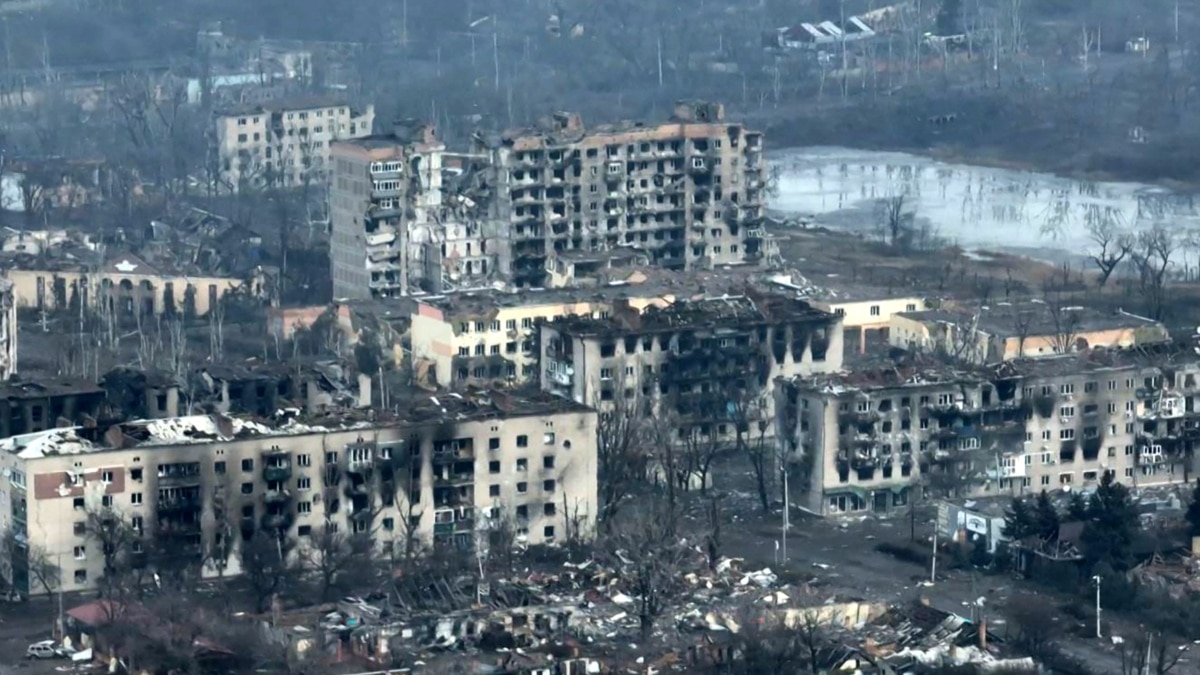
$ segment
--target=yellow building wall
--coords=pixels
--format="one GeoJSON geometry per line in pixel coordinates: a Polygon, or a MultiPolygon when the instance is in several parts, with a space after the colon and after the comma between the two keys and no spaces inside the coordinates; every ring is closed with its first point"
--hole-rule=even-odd
{"type": "Polygon", "coordinates": [[[207,277],[169,277],[165,276],[109,273],[103,274],[83,272],[60,272],[12,269],[5,272],[5,278],[12,282],[17,293],[19,308],[66,309],[58,307],[54,289],[55,279],[62,279],[66,285],[66,302],[71,303],[72,287],[81,283],[86,285],[89,304],[93,305],[102,294],[102,288],[107,288],[114,298],[125,292],[134,298],[153,301],[154,313],[161,314],[167,309],[164,301],[166,285],[171,283],[175,310],[182,313],[188,286],[195,290],[194,301],[197,315],[207,314],[213,306],[211,300],[213,293],[218,299],[227,293],[242,286],[244,282],[240,279],[207,277]]]}

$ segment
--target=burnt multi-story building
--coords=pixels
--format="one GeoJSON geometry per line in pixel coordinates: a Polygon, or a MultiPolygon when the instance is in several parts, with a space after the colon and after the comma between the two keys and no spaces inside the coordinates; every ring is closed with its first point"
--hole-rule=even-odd
{"type": "Polygon", "coordinates": [[[312,419],[274,427],[218,414],[128,422],[109,427],[65,427],[11,437],[0,442],[0,464],[6,483],[0,494],[0,527],[25,541],[1,567],[21,593],[42,591],[28,575],[28,551],[37,550],[61,566],[63,591],[92,589],[113,559],[132,566],[161,564],[164,553],[173,567],[189,567],[204,575],[240,573],[238,546],[259,531],[296,541],[297,560],[304,560],[313,538],[323,528],[368,536],[381,551],[408,545],[470,547],[499,524],[508,523],[518,539],[534,545],[590,535],[597,511],[596,411],[537,390],[431,396],[415,400],[401,417],[342,425],[344,415],[331,427],[312,419]],[[130,542],[108,552],[86,524],[93,517],[116,520],[131,532],[130,542]]]}
{"type": "Polygon", "coordinates": [[[510,130],[496,136],[477,135],[475,153],[488,157],[495,172],[496,203],[493,216],[508,225],[509,236],[498,256],[501,269],[517,286],[545,286],[556,253],[575,251],[604,251],[628,247],[645,253],[653,265],[679,269],[760,261],[764,254],[762,220],[765,183],[762,134],[725,119],[722,105],[702,102],[679,102],[670,120],[660,124],[623,123],[586,128],[578,114],[563,112],[547,117],[534,127],[510,130]]]}
{"type": "Polygon", "coordinates": [[[86,380],[66,377],[49,377],[28,381],[13,379],[0,384],[0,438],[51,429],[62,424],[94,424],[102,414],[105,401],[105,390],[94,383],[86,380]]]}
{"type": "Polygon", "coordinates": [[[770,389],[773,378],[838,372],[842,366],[842,329],[840,318],[787,295],[757,294],[681,300],[665,307],[649,306],[640,311],[626,303],[617,303],[609,317],[567,316],[540,325],[541,387],[562,396],[605,410],[623,402],[640,402],[662,416],[677,416],[681,432],[692,430],[710,438],[729,439],[737,434],[737,426],[761,420],[765,436],[771,434],[774,407],[770,389]]]}
{"type": "Polygon", "coordinates": [[[415,224],[427,222],[433,210],[441,204],[442,162],[445,146],[437,139],[433,126],[404,120],[393,126],[392,133],[375,135],[334,144],[331,152],[332,176],[330,191],[331,240],[330,251],[334,298],[389,297],[408,294],[409,270],[411,264],[410,238],[415,224]]]}
{"type": "Polygon", "coordinates": [[[818,513],[833,514],[868,510],[884,511],[907,503],[912,489],[941,494],[978,495],[1020,495],[1043,490],[1092,489],[1106,472],[1133,487],[1182,483],[1194,472],[1192,447],[1200,438],[1200,412],[1194,407],[1200,364],[1190,353],[1165,346],[1158,350],[1095,351],[1050,357],[1019,359],[992,366],[959,368],[894,365],[847,374],[777,380],[776,389],[777,438],[781,455],[788,458],[806,506],[818,513]]]}
{"type": "Polygon", "coordinates": [[[211,147],[218,190],[231,192],[274,186],[293,187],[324,184],[329,175],[330,145],[337,140],[369,136],[375,119],[373,105],[361,111],[353,109],[346,101],[319,97],[295,97],[221,110],[215,115],[211,147]]]}

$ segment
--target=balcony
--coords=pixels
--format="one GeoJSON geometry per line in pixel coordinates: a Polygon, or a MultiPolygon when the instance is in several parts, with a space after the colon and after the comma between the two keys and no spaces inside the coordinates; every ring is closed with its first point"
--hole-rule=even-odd
{"type": "Polygon", "coordinates": [[[370,458],[364,459],[353,459],[347,461],[347,472],[350,474],[356,474],[356,475],[368,473],[374,466],[374,460],[370,458]]]}
{"type": "Polygon", "coordinates": [[[277,489],[273,490],[267,490],[264,494],[264,501],[269,504],[284,503],[291,499],[290,491],[285,489],[277,489]]]}
{"type": "Polygon", "coordinates": [[[403,197],[404,189],[400,186],[393,188],[372,188],[370,195],[373,200],[378,199],[403,197]]]}
{"type": "Polygon", "coordinates": [[[156,533],[161,536],[167,536],[171,537],[195,535],[201,533],[201,523],[197,520],[186,521],[170,520],[159,521],[156,527],[156,533]]]}
{"type": "Polygon", "coordinates": [[[199,494],[193,495],[183,495],[161,496],[156,500],[156,509],[161,512],[194,510],[199,510],[202,505],[202,500],[199,494]]]}
{"type": "Polygon", "coordinates": [[[284,481],[289,480],[292,476],[292,466],[290,461],[285,462],[274,462],[263,466],[263,477],[266,482],[284,481]]]}
{"type": "Polygon", "coordinates": [[[434,484],[439,487],[451,487],[474,484],[474,473],[450,473],[448,474],[435,474],[434,479],[434,484]]]}
{"type": "Polygon", "coordinates": [[[199,463],[184,463],[180,464],[173,464],[159,465],[157,471],[157,483],[161,486],[199,485],[201,481],[201,473],[199,463]]]}
{"type": "Polygon", "coordinates": [[[287,516],[281,513],[268,513],[263,516],[262,521],[262,526],[266,529],[278,529],[286,527],[288,525],[287,516]]]}

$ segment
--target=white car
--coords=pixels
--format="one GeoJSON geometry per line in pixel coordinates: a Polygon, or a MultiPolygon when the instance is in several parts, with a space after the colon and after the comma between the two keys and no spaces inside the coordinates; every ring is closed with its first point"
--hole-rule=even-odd
{"type": "Polygon", "coordinates": [[[61,650],[57,649],[54,640],[44,640],[27,646],[26,659],[46,659],[61,658],[62,654],[61,650]]]}

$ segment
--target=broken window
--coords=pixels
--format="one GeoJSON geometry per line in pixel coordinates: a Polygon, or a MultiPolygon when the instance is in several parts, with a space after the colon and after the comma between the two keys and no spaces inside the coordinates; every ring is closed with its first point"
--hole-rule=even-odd
{"type": "Polygon", "coordinates": [[[516,472],[528,472],[528,460],[524,458],[516,459],[516,472]]]}

